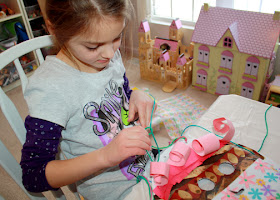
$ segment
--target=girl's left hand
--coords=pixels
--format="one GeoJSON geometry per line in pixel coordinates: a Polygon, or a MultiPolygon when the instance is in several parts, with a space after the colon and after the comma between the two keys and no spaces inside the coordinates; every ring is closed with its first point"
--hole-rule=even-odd
{"type": "MultiPolygon", "coordinates": [[[[129,122],[134,121],[137,117],[138,115],[140,123],[143,128],[145,128],[150,125],[151,115],[154,103],[154,99],[153,101],[145,92],[138,90],[134,90],[131,95],[129,103],[129,113],[128,120],[129,122]]],[[[157,104],[155,102],[155,106],[154,111],[154,113],[157,107],[157,104]]]]}

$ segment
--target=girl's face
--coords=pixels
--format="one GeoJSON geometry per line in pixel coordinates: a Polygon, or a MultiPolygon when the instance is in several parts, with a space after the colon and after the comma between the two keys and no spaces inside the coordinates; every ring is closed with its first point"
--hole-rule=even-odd
{"type": "MultiPolygon", "coordinates": [[[[73,56],[75,61],[79,66],[79,70],[86,72],[94,73],[100,71],[105,68],[110,61],[114,56],[115,51],[120,47],[122,34],[125,25],[124,20],[109,18],[105,18],[99,25],[93,24],[86,33],[83,33],[72,38],[66,45],[67,49],[70,51],[73,56]]],[[[73,62],[69,64],[73,67],[73,62]]]]}

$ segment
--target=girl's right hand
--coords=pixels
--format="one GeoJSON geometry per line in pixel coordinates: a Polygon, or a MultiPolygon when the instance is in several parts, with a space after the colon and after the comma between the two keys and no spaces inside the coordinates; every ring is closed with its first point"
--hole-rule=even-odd
{"type": "Polygon", "coordinates": [[[146,150],[151,150],[151,143],[148,132],[142,127],[140,126],[133,126],[135,127],[130,127],[122,130],[116,137],[114,137],[112,141],[102,149],[102,150],[104,154],[104,160],[107,164],[109,166],[114,166],[118,164],[124,160],[132,156],[139,155],[144,155],[146,154],[146,150]]]}

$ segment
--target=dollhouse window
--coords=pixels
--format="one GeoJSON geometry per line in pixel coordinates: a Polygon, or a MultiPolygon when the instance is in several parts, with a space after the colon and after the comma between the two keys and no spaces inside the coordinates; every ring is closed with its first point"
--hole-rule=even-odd
{"type": "Polygon", "coordinates": [[[160,48],[162,51],[169,50],[170,50],[170,46],[166,43],[165,43],[161,45],[160,48]]]}
{"type": "Polygon", "coordinates": [[[258,58],[252,56],[248,58],[246,62],[245,70],[243,75],[243,79],[244,79],[256,82],[257,80],[258,71],[260,62],[258,58]]]}
{"type": "Polygon", "coordinates": [[[196,87],[204,91],[206,91],[207,87],[207,75],[208,75],[206,71],[202,69],[201,69],[197,71],[197,74],[195,87],[196,87]]]}
{"type": "Polygon", "coordinates": [[[252,99],[254,90],[254,86],[253,84],[249,82],[246,82],[242,84],[241,92],[241,96],[246,97],[252,99]]]}
{"type": "Polygon", "coordinates": [[[224,44],[223,42],[224,47],[232,48],[232,39],[229,37],[225,37],[224,40],[224,44]]]}
{"type": "Polygon", "coordinates": [[[220,67],[218,71],[222,73],[228,74],[232,74],[232,70],[233,60],[234,55],[229,51],[224,51],[223,53],[222,51],[221,58],[221,62],[220,67]]]}
{"type": "Polygon", "coordinates": [[[209,68],[209,57],[210,51],[208,47],[204,45],[203,45],[199,47],[198,54],[198,59],[197,66],[203,67],[205,68],[209,68]]]}

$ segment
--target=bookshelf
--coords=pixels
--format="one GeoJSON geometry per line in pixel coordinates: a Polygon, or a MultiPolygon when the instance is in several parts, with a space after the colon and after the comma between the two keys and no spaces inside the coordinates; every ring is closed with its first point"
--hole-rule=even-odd
{"type": "MultiPolygon", "coordinates": [[[[0,18],[0,52],[14,45],[18,42],[18,38],[15,29],[15,23],[19,22],[25,30],[27,35],[29,39],[40,36],[46,34],[44,20],[39,4],[37,0],[1,0],[2,7],[4,4],[14,12],[14,14],[5,16],[7,17],[0,18]]],[[[0,85],[5,92],[6,92],[20,85],[20,80],[17,80],[16,75],[11,73],[14,73],[13,65],[12,62],[9,66],[0,71],[0,85]]],[[[34,71],[29,68],[33,66],[35,70],[39,63],[35,53],[30,53],[24,56],[27,61],[24,61],[28,69],[26,69],[27,76],[30,76],[34,71]]]]}

